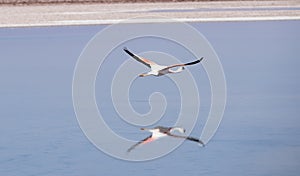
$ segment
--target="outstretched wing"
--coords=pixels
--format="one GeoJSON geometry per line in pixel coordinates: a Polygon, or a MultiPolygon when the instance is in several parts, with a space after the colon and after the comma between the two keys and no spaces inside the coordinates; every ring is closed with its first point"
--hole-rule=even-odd
{"type": "Polygon", "coordinates": [[[158,65],[156,63],[147,59],[143,58],[140,57],[131,52],[125,47],[123,50],[129,55],[136,60],[141,63],[145,65],[150,68],[154,65],[158,65]]]}
{"type": "Polygon", "coordinates": [[[171,65],[165,68],[166,69],[168,69],[176,67],[180,67],[181,65],[181,67],[185,66],[192,65],[199,63],[203,60],[203,56],[202,58],[195,61],[183,64],[177,64],[171,65]]]}
{"type": "Polygon", "coordinates": [[[196,138],[187,136],[173,135],[175,134],[168,133],[169,136],[177,138],[182,138],[192,141],[199,143],[204,147],[205,146],[204,142],[196,138]]]}
{"type": "Polygon", "coordinates": [[[152,137],[152,135],[151,135],[146,138],[138,142],[132,146],[126,151],[129,152],[139,145],[148,143],[154,140],[152,137]]]}

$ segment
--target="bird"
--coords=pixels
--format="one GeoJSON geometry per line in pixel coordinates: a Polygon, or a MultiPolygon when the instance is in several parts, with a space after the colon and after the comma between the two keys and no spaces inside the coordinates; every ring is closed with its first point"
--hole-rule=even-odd
{"type": "Polygon", "coordinates": [[[195,61],[183,64],[176,64],[168,66],[166,66],[160,65],[152,61],[145,58],[143,58],[135,54],[130,51],[125,47],[123,49],[126,53],[139,62],[145,65],[151,69],[149,72],[145,73],[139,74],[139,77],[143,77],[152,75],[155,76],[161,76],[167,74],[179,73],[185,69],[184,66],[193,65],[201,62],[203,58],[203,57],[195,61]],[[177,68],[175,67],[180,67],[175,70],[171,70],[174,68],[177,68]]]}
{"type": "Polygon", "coordinates": [[[196,142],[200,144],[204,147],[206,145],[201,140],[193,137],[188,136],[184,136],[173,134],[174,131],[177,131],[181,133],[185,133],[186,130],[184,128],[180,127],[168,127],[158,126],[152,129],[142,128],[141,129],[141,130],[148,131],[152,133],[151,135],[144,139],[131,146],[127,151],[128,152],[130,152],[135,148],[140,145],[149,143],[160,138],[168,136],[177,138],[181,138],[186,139],[191,141],[196,142]]]}

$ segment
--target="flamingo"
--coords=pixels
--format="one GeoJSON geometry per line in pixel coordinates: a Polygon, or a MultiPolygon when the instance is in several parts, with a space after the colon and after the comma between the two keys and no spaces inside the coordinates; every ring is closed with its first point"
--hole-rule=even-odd
{"type": "Polygon", "coordinates": [[[136,60],[141,63],[145,65],[151,69],[149,72],[140,74],[139,76],[142,77],[153,75],[154,76],[161,76],[167,74],[179,73],[185,69],[184,66],[193,65],[201,62],[203,58],[203,57],[195,61],[183,64],[176,64],[168,66],[166,66],[160,65],[152,61],[145,58],[143,58],[131,52],[125,47],[123,50],[129,55],[136,60]],[[180,67],[176,70],[172,70],[172,68],[176,68],[174,67],[180,67]]]}
{"type": "Polygon", "coordinates": [[[127,151],[128,152],[132,151],[134,148],[142,144],[146,144],[153,141],[163,137],[170,136],[170,137],[181,138],[196,142],[200,144],[204,147],[205,145],[202,141],[196,138],[188,136],[184,136],[172,134],[175,131],[177,131],[181,133],[185,133],[186,130],[184,128],[178,127],[168,127],[158,126],[152,129],[142,128],[141,129],[141,130],[145,130],[151,132],[152,134],[146,138],[138,142],[129,148],[127,151]]]}

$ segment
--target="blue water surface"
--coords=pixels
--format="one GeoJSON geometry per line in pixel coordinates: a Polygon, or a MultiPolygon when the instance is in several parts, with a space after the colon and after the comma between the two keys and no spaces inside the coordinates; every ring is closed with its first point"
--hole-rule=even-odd
{"type": "MultiPolygon", "coordinates": [[[[192,142],[186,142],[174,151],[167,155],[158,159],[144,162],[134,162],[119,160],[105,154],[90,143],[81,130],[77,122],[72,103],[72,82],[74,69],[79,55],[89,40],[106,26],[89,26],[18,28],[0,28],[0,97],[0,175],[10,176],[21,175],[124,175],[160,175],[164,174],[177,175],[208,175],[212,176],[227,175],[243,175],[260,176],[265,175],[280,176],[284,175],[291,176],[299,175],[300,171],[300,64],[300,21],[263,21],[261,22],[238,22],[194,23],[190,24],[205,36],[214,48],[219,57],[224,69],[227,83],[227,104],[223,120],[215,136],[205,148],[200,148],[192,142]]],[[[148,133],[139,132],[138,128],[125,123],[117,118],[106,120],[117,133],[121,134],[128,129],[132,133],[125,133],[126,137],[135,140],[146,137],[148,133]]],[[[147,107],[144,106],[146,98],[142,92],[137,92],[133,98],[133,105],[138,111],[147,112],[147,107]]],[[[143,46],[136,46],[135,50],[141,51],[148,47],[152,48],[161,47],[156,40],[150,40],[143,46]]],[[[169,100],[171,105],[166,112],[176,116],[178,112],[176,98],[169,100]]],[[[200,136],[204,120],[199,120],[191,135],[200,136]]],[[[209,97],[203,93],[204,108],[200,111],[206,116],[209,110],[205,104],[209,104],[209,97]]],[[[203,70],[198,71],[193,67],[191,71],[207,84],[206,76],[201,77],[203,70]]],[[[107,105],[101,99],[107,88],[97,93],[99,105],[107,105]]],[[[108,104],[104,109],[104,114],[116,114],[108,104]]],[[[168,93],[160,86],[161,91],[167,94],[177,93],[176,88],[168,93]]],[[[209,91],[209,85],[201,85],[204,92],[209,91]]],[[[167,126],[168,119],[160,122],[167,126]]],[[[148,81],[155,81],[153,77],[148,81]]],[[[172,87],[171,82],[168,86],[172,87]]]]}

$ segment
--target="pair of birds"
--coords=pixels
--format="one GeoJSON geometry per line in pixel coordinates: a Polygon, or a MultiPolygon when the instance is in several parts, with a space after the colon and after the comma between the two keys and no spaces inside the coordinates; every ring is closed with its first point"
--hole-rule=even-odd
{"type": "MultiPolygon", "coordinates": [[[[192,62],[181,64],[176,64],[168,66],[166,66],[160,65],[152,61],[145,58],[143,58],[135,54],[130,51],[125,47],[123,50],[130,56],[139,62],[145,65],[151,69],[149,72],[140,74],[139,76],[142,77],[153,75],[154,76],[161,76],[167,74],[179,73],[180,72],[184,70],[184,66],[187,66],[196,64],[201,62],[203,58],[197,60],[192,62]],[[177,67],[178,67],[176,70],[172,70],[177,67]]],[[[178,138],[182,138],[188,140],[199,143],[203,146],[205,146],[205,144],[200,140],[194,137],[177,135],[172,132],[177,131],[181,133],[185,133],[186,129],[179,127],[168,127],[158,126],[152,129],[142,128],[141,129],[141,130],[145,130],[151,132],[152,134],[146,138],[138,142],[132,146],[126,151],[129,152],[139,145],[145,144],[166,136],[178,138]]]]}

